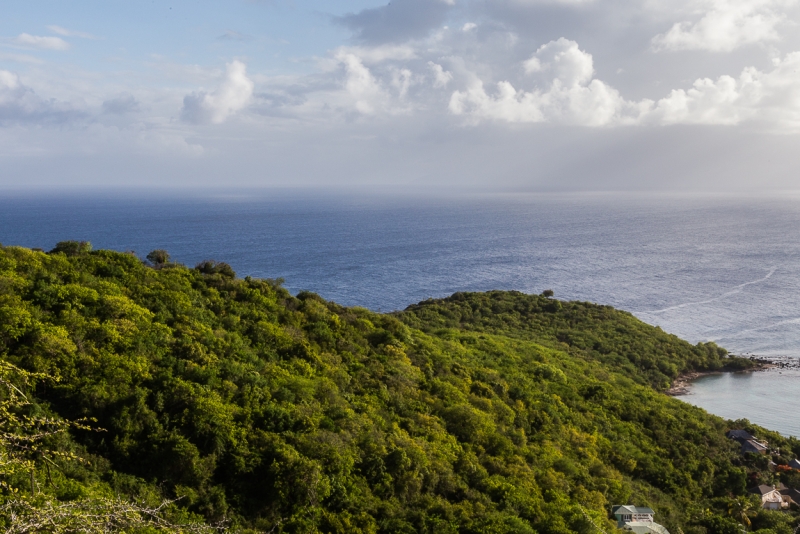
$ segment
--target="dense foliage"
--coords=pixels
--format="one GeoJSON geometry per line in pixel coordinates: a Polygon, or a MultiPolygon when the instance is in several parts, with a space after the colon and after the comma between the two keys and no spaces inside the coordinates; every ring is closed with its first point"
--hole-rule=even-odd
{"type": "MultiPolygon", "coordinates": [[[[192,269],[170,262],[166,251],[153,251],[145,264],[134,255],[92,249],[87,243],[64,243],[48,254],[16,247],[0,248],[0,358],[25,370],[57,376],[58,382],[41,381],[34,389],[37,411],[71,420],[94,417],[101,432],[77,428],[53,447],[82,454],[92,465],[62,464],[56,481],[43,467],[34,472],[35,485],[21,475],[3,480],[21,495],[34,487],[65,502],[104,492],[154,501],[178,497],[185,517],[203,517],[208,523],[226,519],[233,528],[275,532],[588,533],[615,529],[608,512],[612,504],[651,505],[671,532],[739,532],[746,518],[759,532],[790,533],[794,515],[756,511],[745,491],[750,484],[775,480],[763,458],[740,458],[736,444],[725,438],[726,422],[660,392],[682,371],[719,368],[734,361],[713,344],[693,346],[609,307],[509,292],[457,294],[445,300],[423,302],[397,314],[377,314],[361,308],[344,308],[305,291],[294,297],[275,280],[238,279],[229,265],[209,260],[192,269]]],[[[740,423],[780,446],[786,459],[800,452],[800,443],[740,423]]]]}

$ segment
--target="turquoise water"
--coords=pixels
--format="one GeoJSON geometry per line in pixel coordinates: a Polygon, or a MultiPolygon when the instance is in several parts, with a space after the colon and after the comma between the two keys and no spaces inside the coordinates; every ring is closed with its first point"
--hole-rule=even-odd
{"type": "Polygon", "coordinates": [[[800,415],[798,411],[798,397],[800,397],[800,369],[773,369],[771,370],[748,373],[726,373],[706,376],[693,382],[690,394],[677,397],[686,402],[701,407],[714,414],[733,420],[745,418],[754,423],[789,436],[800,437],[800,415]]]}

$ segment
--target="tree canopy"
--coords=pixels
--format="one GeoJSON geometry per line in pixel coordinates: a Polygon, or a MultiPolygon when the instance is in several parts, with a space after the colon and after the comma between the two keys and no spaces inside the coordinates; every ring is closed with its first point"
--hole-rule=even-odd
{"type": "MultiPolygon", "coordinates": [[[[718,533],[751,520],[750,529],[784,533],[796,522],[793,514],[754,511],[743,503],[748,485],[777,481],[760,459],[743,457],[724,433],[733,424],[661,393],[681,372],[719,368],[736,361],[714,344],[692,345],[610,307],[513,292],[460,293],[446,299],[425,301],[392,315],[339,306],[307,291],[293,297],[278,281],[236,277],[229,265],[209,260],[192,269],[160,257],[146,263],[131,254],[69,246],[45,253],[17,247],[0,247],[0,360],[27,372],[58,379],[31,381],[26,392],[31,402],[27,413],[60,421],[95,421],[89,426],[71,425],[52,439],[49,450],[86,459],[2,474],[0,515],[21,495],[44,496],[52,503],[79,503],[92,496],[122,496],[127,502],[170,503],[170,522],[223,522],[240,531],[360,533],[588,533],[614,530],[609,506],[628,503],[655,508],[658,520],[673,532],[718,533]]],[[[771,441],[785,457],[800,453],[800,443],[741,421],[735,424],[771,441]]]]}

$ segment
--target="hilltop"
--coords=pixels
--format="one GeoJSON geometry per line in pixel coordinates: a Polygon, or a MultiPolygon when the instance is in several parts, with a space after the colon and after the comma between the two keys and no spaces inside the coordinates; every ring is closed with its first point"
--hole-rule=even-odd
{"type": "MultiPolygon", "coordinates": [[[[611,307],[514,292],[458,293],[446,299],[425,301],[390,315],[335,304],[307,291],[293,296],[277,280],[238,278],[228,264],[208,260],[192,268],[170,262],[165,251],[153,251],[144,262],[133,254],[98,249],[68,241],[49,253],[16,247],[0,247],[0,359],[26,370],[58,377],[58,381],[41,380],[29,390],[37,412],[71,420],[92,417],[102,432],[77,429],[53,447],[82,454],[90,464],[62,463],[60,471],[38,466],[33,484],[25,477],[6,476],[3,481],[23,494],[32,488],[66,502],[114,493],[132,499],[177,498],[176,512],[212,523],[226,518],[233,529],[274,532],[586,533],[615,530],[609,507],[616,504],[649,505],[672,534],[741,532],[732,511],[751,485],[800,481],[793,472],[770,473],[764,457],[741,457],[738,445],[724,436],[732,424],[662,393],[683,373],[750,365],[713,344],[692,345],[611,307]]],[[[790,533],[795,513],[752,511],[752,531],[790,533]]],[[[732,425],[760,435],[787,457],[800,454],[800,443],[741,421],[732,425]]]]}

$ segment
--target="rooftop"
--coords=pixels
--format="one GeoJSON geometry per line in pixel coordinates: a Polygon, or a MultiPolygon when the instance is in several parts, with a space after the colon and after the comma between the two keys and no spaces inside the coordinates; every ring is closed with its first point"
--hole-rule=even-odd
{"type": "Polygon", "coordinates": [[[657,523],[644,523],[637,521],[625,525],[625,530],[629,530],[638,534],[669,534],[669,531],[665,528],[657,523]]]}
{"type": "Polygon", "coordinates": [[[669,534],[668,530],[660,524],[654,523],[634,522],[626,524],[624,528],[626,530],[634,532],[636,534],[669,534]]]}
{"type": "Polygon", "coordinates": [[[766,485],[760,485],[750,489],[748,492],[758,494],[762,496],[774,491],[776,488],[772,486],[766,485]]]}
{"type": "Polygon", "coordinates": [[[618,505],[613,507],[612,508],[612,515],[640,514],[649,514],[653,515],[655,512],[651,509],[647,507],[638,507],[630,505],[618,505]]]}
{"type": "Polygon", "coordinates": [[[745,440],[742,444],[742,453],[751,452],[758,453],[762,453],[767,451],[767,447],[764,445],[754,440],[745,440]]]}
{"type": "Polygon", "coordinates": [[[729,439],[740,440],[752,440],[755,438],[751,434],[744,430],[733,429],[735,430],[730,430],[725,434],[729,439]]]}

